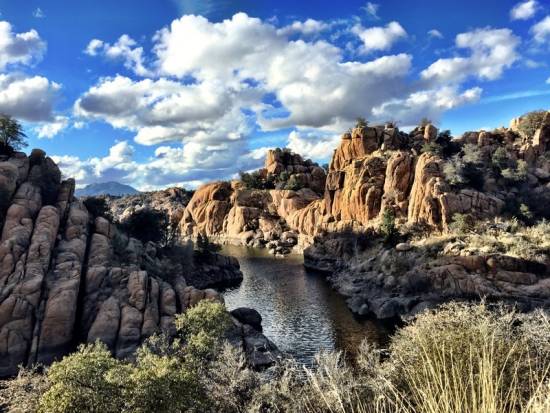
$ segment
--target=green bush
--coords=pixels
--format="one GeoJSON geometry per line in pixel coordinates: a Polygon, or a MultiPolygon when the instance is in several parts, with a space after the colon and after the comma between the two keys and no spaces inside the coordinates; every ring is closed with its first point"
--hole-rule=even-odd
{"type": "Polygon", "coordinates": [[[355,128],[364,128],[368,126],[368,121],[363,117],[358,117],[356,120],[355,128]]]}
{"type": "Polygon", "coordinates": [[[385,243],[392,244],[396,243],[399,235],[396,225],[395,220],[395,216],[394,212],[390,209],[385,209],[382,217],[382,221],[380,225],[379,230],[383,237],[385,243]]]}
{"type": "Polygon", "coordinates": [[[422,145],[421,149],[421,153],[430,153],[436,155],[441,155],[443,150],[443,148],[438,144],[434,142],[426,142],[422,145]]]}
{"type": "Polygon", "coordinates": [[[264,177],[259,171],[255,171],[250,173],[242,172],[239,173],[241,181],[246,189],[256,189],[260,190],[275,189],[275,180],[274,176],[269,174],[264,177]]]}
{"type": "Polygon", "coordinates": [[[174,235],[166,212],[147,208],[145,208],[134,212],[124,222],[120,224],[122,230],[126,231],[131,236],[145,243],[150,241],[159,243],[164,246],[169,245],[174,239],[174,235]]]}
{"type": "Polygon", "coordinates": [[[111,412],[116,413],[122,411],[123,401],[121,388],[110,380],[108,373],[122,364],[114,358],[104,344],[98,342],[94,345],[80,346],[76,352],[53,364],[49,369],[47,375],[50,386],[40,400],[40,411],[46,413],[91,412],[111,412]]]}
{"type": "Polygon", "coordinates": [[[521,133],[528,138],[532,138],[537,130],[542,126],[544,118],[547,112],[543,110],[535,110],[537,111],[532,111],[522,116],[518,128],[521,133]]]}
{"type": "Polygon", "coordinates": [[[460,234],[462,234],[468,231],[472,228],[474,224],[473,219],[470,214],[465,214],[455,213],[452,217],[452,221],[450,225],[449,224],[449,229],[453,232],[460,234]]]}
{"type": "Polygon", "coordinates": [[[509,181],[513,183],[517,183],[525,181],[527,179],[528,169],[529,169],[527,163],[523,160],[518,160],[515,166],[509,167],[501,171],[503,177],[509,181]]]}
{"type": "Polygon", "coordinates": [[[89,213],[94,217],[103,217],[111,221],[112,217],[109,207],[104,197],[88,197],[83,200],[84,204],[89,213]]]}

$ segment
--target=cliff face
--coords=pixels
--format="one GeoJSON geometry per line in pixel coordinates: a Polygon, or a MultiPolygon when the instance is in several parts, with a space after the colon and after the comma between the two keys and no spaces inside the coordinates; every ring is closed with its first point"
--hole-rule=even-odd
{"type": "MultiPolygon", "coordinates": [[[[319,191],[320,178],[308,188],[308,180],[304,179],[306,188],[297,191],[287,190],[246,190],[237,182],[208,184],[197,191],[185,211],[180,225],[185,236],[195,236],[200,232],[231,242],[240,242],[250,245],[261,245],[286,232],[297,238],[303,246],[310,244],[316,235],[349,229],[362,230],[377,226],[385,210],[390,209],[401,224],[424,224],[436,230],[446,230],[455,214],[468,214],[477,219],[497,216],[517,197],[518,189],[496,173],[493,156],[498,149],[512,162],[524,161],[527,166],[524,189],[542,198],[547,193],[550,174],[550,161],[544,155],[550,147],[550,112],[533,138],[524,137],[514,129],[502,129],[491,132],[470,132],[446,144],[455,148],[455,154],[474,147],[479,159],[475,160],[478,176],[476,185],[453,185],[443,171],[450,160],[437,151],[438,136],[437,129],[431,125],[417,128],[407,135],[392,127],[368,127],[356,128],[344,135],[331,160],[323,191],[319,191]],[[429,145],[435,145],[436,150],[422,150],[429,145]]],[[[278,151],[268,152],[264,171],[279,172],[285,169],[278,151]]]]}
{"type": "Polygon", "coordinates": [[[211,265],[203,267],[190,256],[187,263],[188,273],[175,271],[170,264],[153,243],[144,244],[119,232],[113,224],[101,217],[93,219],[82,202],[73,196],[75,183],[72,179],[61,181],[61,174],[54,162],[41,151],[35,150],[28,157],[21,153],[0,159],[0,208],[2,231],[0,242],[0,377],[16,374],[19,364],[43,363],[48,364],[66,354],[80,342],[104,341],[117,357],[129,356],[145,338],[159,330],[171,331],[174,315],[204,298],[218,298],[214,290],[199,290],[186,284],[186,274],[203,287],[220,282],[239,280],[241,276],[236,260],[226,257],[216,256],[211,265]],[[170,273],[163,272],[163,268],[170,268],[170,273]]]}

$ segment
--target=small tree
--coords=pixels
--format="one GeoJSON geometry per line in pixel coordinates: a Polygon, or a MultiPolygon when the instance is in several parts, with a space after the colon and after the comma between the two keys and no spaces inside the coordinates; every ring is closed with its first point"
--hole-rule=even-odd
{"type": "Polygon", "coordinates": [[[395,216],[394,212],[390,209],[386,209],[383,214],[382,221],[379,229],[384,239],[385,243],[393,244],[397,241],[398,231],[395,222],[395,216]]]}
{"type": "Polygon", "coordinates": [[[368,126],[368,121],[363,117],[359,117],[356,119],[356,123],[355,127],[358,128],[363,128],[368,126]]]}
{"type": "Polygon", "coordinates": [[[108,205],[104,197],[88,197],[83,200],[84,204],[89,213],[94,217],[103,217],[109,220],[112,220],[112,216],[108,205]]]}
{"type": "Polygon", "coordinates": [[[159,243],[163,246],[167,246],[172,240],[171,235],[172,233],[170,223],[166,212],[145,208],[135,212],[121,225],[123,230],[127,231],[129,235],[140,240],[145,243],[150,241],[159,243]]]}
{"type": "Polygon", "coordinates": [[[20,123],[16,119],[4,114],[0,114],[0,153],[10,155],[15,151],[27,146],[26,136],[20,123]]]}
{"type": "Polygon", "coordinates": [[[522,116],[520,122],[518,126],[519,131],[528,138],[532,138],[537,130],[542,126],[544,118],[547,112],[543,110],[537,110],[528,113],[522,116]]]}

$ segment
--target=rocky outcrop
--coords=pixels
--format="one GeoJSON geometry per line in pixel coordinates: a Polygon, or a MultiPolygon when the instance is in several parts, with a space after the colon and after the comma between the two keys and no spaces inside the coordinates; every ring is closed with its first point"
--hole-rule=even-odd
{"type": "MultiPolygon", "coordinates": [[[[183,236],[195,237],[200,233],[224,242],[256,246],[270,246],[274,252],[288,252],[293,245],[277,244],[283,233],[289,233],[300,250],[311,244],[317,235],[346,230],[363,231],[378,226],[385,211],[390,210],[400,224],[426,225],[437,231],[446,231],[456,214],[468,214],[477,219],[498,216],[508,204],[516,202],[517,191],[523,191],[544,200],[550,178],[550,162],[541,155],[548,150],[550,143],[550,114],[531,140],[521,136],[513,129],[502,129],[491,132],[467,132],[461,137],[452,141],[430,124],[419,127],[407,134],[401,132],[391,124],[384,127],[359,127],[344,135],[331,160],[321,196],[317,187],[298,190],[246,190],[239,181],[208,184],[198,189],[184,212],[180,226],[183,236]],[[481,160],[473,168],[479,182],[475,185],[458,185],[451,181],[445,171],[454,156],[463,156],[463,149],[468,146],[477,148],[481,160]],[[531,167],[522,189],[510,184],[503,176],[496,174],[492,156],[499,149],[504,150],[505,155],[513,164],[523,160],[531,167]]],[[[304,162],[287,151],[276,150],[268,153],[265,166],[260,172],[259,176],[306,170],[305,165],[291,166],[296,162],[304,162]]]]}
{"type": "MultiPolygon", "coordinates": [[[[104,341],[116,357],[129,357],[145,338],[158,331],[173,332],[173,317],[203,299],[222,299],[210,286],[238,282],[242,277],[235,259],[210,253],[208,259],[198,257],[191,246],[182,246],[184,252],[178,259],[186,262],[173,262],[161,253],[155,243],[145,244],[119,231],[115,225],[104,218],[91,216],[82,202],[74,197],[75,181],[70,179],[61,182],[59,169],[43,151],[33,150],[30,156],[19,153],[0,159],[0,213],[2,230],[0,241],[0,378],[15,374],[19,365],[38,363],[48,364],[73,350],[78,343],[104,341]]],[[[178,190],[168,190],[166,198],[175,205],[182,195],[178,190]]],[[[178,210],[174,208],[174,215],[178,221],[178,210]]],[[[162,197],[156,196],[153,204],[162,197]]]]}
{"type": "Polygon", "coordinates": [[[468,256],[461,244],[446,243],[444,249],[439,251],[431,245],[401,243],[394,248],[388,247],[379,242],[371,241],[371,246],[362,249],[356,237],[344,237],[334,234],[319,240],[304,252],[305,264],[310,269],[326,272],[333,287],[347,298],[348,305],[353,312],[362,316],[371,315],[381,319],[389,319],[412,314],[450,300],[467,300],[484,298],[489,301],[507,302],[516,305],[522,310],[530,310],[538,307],[550,308],[550,259],[546,255],[546,262],[523,259],[497,253],[487,254],[476,253],[468,256]]]}

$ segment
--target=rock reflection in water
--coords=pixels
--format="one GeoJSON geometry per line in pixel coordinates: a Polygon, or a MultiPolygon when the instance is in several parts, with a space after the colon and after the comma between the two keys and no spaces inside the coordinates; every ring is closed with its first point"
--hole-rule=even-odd
{"type": "Polygon", "coordinates": [[[367,320],[357,320],[348,309],[342,297],[332,290],[322,275],[308,272],[304,269],[302,257],[297,255],[282,259],[274,258],[263,251],[233,246],[225,246],[223,253],[237,257],[240,263],[244,278],[240,286],[226,291],[224,297],[229,310],[241,307],[251,307],[259,311],[263,319],[264,334],[277,344],[280,349],[291,354],[300,362],[311,365],[314,356],[318,351],[341,349],[353,354],[362,339],[366,338],[373,342],[379,343],[387,337],[387,332],[374,322],[367,320]]]}

